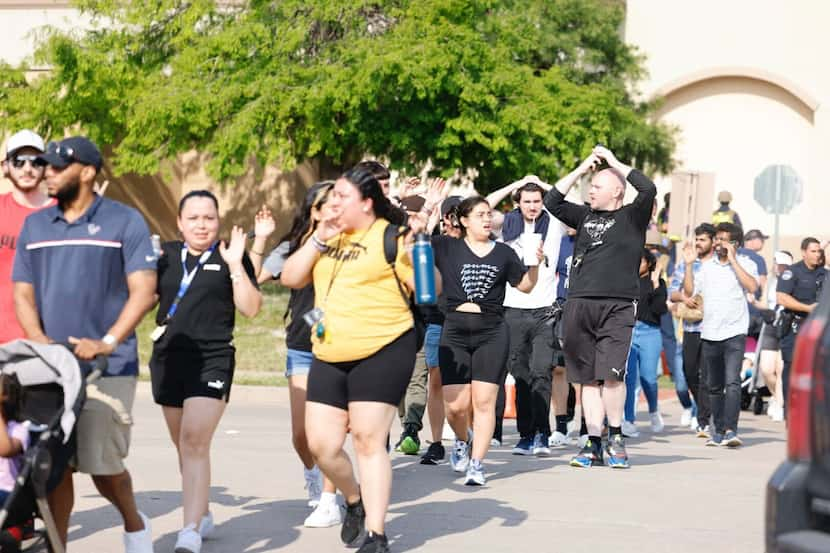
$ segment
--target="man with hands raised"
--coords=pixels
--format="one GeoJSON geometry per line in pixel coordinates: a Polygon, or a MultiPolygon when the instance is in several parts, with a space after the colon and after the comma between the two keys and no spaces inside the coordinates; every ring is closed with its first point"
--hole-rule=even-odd
{"type": "Polygon", "coordinates": [[[582,385],[582,404],[590,439],[570,464],[576,468],[604,464],[604,456],[611,468],[629,468],[629,463],[621,430],[626,393],[624,384],[627,360],[639,295],[639,265],[656,191],[654,183],[641,172],[620,162],[608,148],[598,145],[576,169],[561,179],[546,196],[544,203],[552,215],[577,231],[569,285],[569,295],[563,316],[564,340],[563,346],[569,381],[582,385]],[[578,180],[593,170],[588,206],[567,202],[566,194],[578,180]],[[626,181],[639,193],[631,204],[623,206],[626,181]],[[607,418],[610,436],[603,452],[601,437],[603,422],[607,418]]]}

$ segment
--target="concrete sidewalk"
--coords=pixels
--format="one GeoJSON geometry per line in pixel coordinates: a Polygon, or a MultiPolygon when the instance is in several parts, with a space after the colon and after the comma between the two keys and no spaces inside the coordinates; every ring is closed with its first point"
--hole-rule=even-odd
{"type": "MultiPolygon", "coordinates": [[[[645,553],[762,552],[764,483],[784,455],[784,426],[743,411],[741,435],[746,445],[738,451],[704,447],[703,441],[677,426],[681,409],[675,400],[660,403],[668,425],[662,434],[652,437],[647,424],[641,421],[641,438],[628,440],[633,469],[617,472],[603,467],[584,470],[566,466],[576,448],[554,450],[554,456],[544,459],[513,456],[509,452],[516,438],[513,421],[506,424],[505,446],[491,452],[485,463],[489,483],[483,488],[468,488],[447,466],[421,466],[416,457],[393,454],[394,484],[387,530],[394,552],[584,552],[645,553]]],[[[339,528],[307,529],[301,525],[308,512],[301,466],[291,446],[286,388],[237,387],[214,440],[212,506],[218,527],[216,539],[204,542],[203,553],[345,551],[339,540],[339,528]]],[[[175,452],[167,435],[160,409],[152,403],[148,384],[141,383],[136,403],[134,436],[129,462],[140,508],[152,518],[156,553],[171,553],[181,521],[179,477],[175,452]]],[[[120,522],[113,508],[98,496],[88,477],[76,476],[76,503],[70,531],[70,552],[115,553],[122,551],[120,522]]]]}

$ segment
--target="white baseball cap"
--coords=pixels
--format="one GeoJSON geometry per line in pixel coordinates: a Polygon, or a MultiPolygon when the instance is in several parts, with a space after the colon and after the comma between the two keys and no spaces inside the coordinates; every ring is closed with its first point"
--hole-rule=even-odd
{"type": "Polygon", "coordinates": [[[16,151],[26,147],[30,147],[36,149],[41,152],[45,152],[46,148],[45,147],[44,140],[36,132],[26,129],[14,133],[7,141],[6,146],[6,156],[7,158],[13,155],[16,151]]]}
{"type": "Polygon", "coordinates": [[[791,255],[782,251],[778,251],[774,253],[774,260],[776,264],[781,265],[793,265],[793,259],[791,255]]]}

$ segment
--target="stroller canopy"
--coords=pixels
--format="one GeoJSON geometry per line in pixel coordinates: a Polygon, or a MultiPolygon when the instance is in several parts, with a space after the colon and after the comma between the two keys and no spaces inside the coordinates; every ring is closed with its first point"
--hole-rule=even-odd
{"type": "Polygon", "coordinates": [[[0,372],[7,374],[16,374],[23,387],[54,383],[62,386],[64,397],[64,408],[60,424],[64,434],[64,442],[68,441],[76,420],[75,406],[82,386],[83,380],[78,362],[72,352],[62,345],[37,343],[27,340],[17,340],[0,345],[0,372]]]}

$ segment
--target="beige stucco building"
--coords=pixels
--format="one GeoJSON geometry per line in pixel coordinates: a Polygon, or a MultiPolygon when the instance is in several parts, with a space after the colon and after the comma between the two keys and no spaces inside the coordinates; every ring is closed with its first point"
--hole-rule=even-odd
{"type": "MultiPolygon", "coordinates": [[[[830,35],[825,31],[830,20],[830,3],[823,0],[732,0],[728,1],[628,0],[624,33],[627,41],[637,46],[646,57],[647,78],[639,87],[644,97],[663,96],[664,101],[658,117],[679,127],[677,157],[679,170],[715,173],[715,190],[730,190],[734,197],[733,205],[746,226],[772,234],[773,220],[753,199],[753,181],[768,164],[786,164],[794,168],[803,181],[803,201],[781,220],[782,244],[796,251],[799,239],[807,235],[830,238],[830,218],[826,215],[830,194],[827,185],[827,153],[830,149],[830,73],[825,68],[824,54],[830,46],[830,35]]],[[[668,179],[662,178],[660,187],[667,191],[668,179]]]]}
{"type": "MultiPolygon", "coordinates": [[[[725,2],[718,0],[628,0],[624,36],[644,54],[648,77],[638,86],[643,97],[664,96],[665,100],[657,116],[678,126],[677,168],[682,171],[712,173],[716,190],[730,190],[734,197],[733,205],[746,225],[772,233],[773,219],[753,199],[753,181],[763,168],[774,163],[792,165],[803,181],[803,200],[790,214],[781,217],[782,245],[797,250],[797,240],[809,234],[830,238],[830,217],[823,217],[830,195],[824,182],[824,153],[830,150],[830,73],[824,69],[823,54],[830,49],[830,36],[824,30],[830,19],[830,3],[823,0],[732,0],[725,2]]],[[[150,177],[113,179],[112,196],[143,206],[153,227],[171,233],[172,202],[182,191],[209,182],[195,153],[179,161],[170,178],[150,177]]],[[[44,24],[67,27],[85,24],[66,1],[22,1],[0,0],[0,57],[15,64],[32,50],[32,31],[44,24]]],[[[264,179],[251,175],[225,199],[231,221],[244,222],[258,203],[292,206],[305,186],[319,176],[319,168],[310,164],[289,175],[267,170],[264,179]]],[[[657,178],[662,192],[670,190],[671,176],[657,178]]]]}

